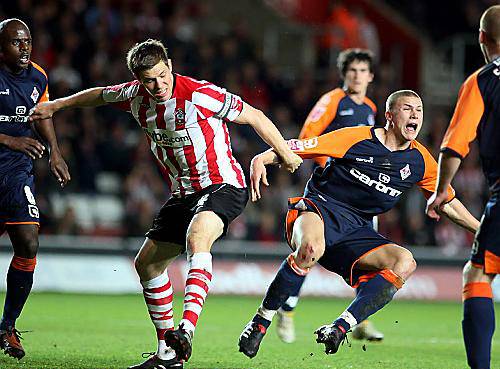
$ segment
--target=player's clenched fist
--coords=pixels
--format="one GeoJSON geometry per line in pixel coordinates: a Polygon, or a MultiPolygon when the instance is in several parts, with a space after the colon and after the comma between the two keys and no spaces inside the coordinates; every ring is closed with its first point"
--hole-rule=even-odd
{"type": "Polygon", "coordinates": [[[291,153],[287,156],[282,158],[283,160],[282,166],[288,171],[292,173],[299,168],[303,161],[301,157],[294,153],[291,153]]]}
{"type": "Polygon", "coordinates": [[[33,159],[41,158],[45,149],[45,147],[38,141],[32,138],[23,136],[19,137],[6,136],[2,141],[4,145],[13,150],[22,152],[26,154],[33,159]]]}

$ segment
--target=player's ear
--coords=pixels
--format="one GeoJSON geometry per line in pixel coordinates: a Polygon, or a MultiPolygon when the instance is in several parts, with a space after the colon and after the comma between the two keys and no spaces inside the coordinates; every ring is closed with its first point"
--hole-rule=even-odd
{"type": "Polygon", "coordinates": [[[385,117],[387,122],[392,122],[393,118],[393,116],[392,112],[388,111],[385,112],[385,117]]]}
{"type": "Polygon", "coordinates": [[[167,65],[170,70],[171,72],[172,70],[172,60],[170,59],[167,60],[167,65]]]}

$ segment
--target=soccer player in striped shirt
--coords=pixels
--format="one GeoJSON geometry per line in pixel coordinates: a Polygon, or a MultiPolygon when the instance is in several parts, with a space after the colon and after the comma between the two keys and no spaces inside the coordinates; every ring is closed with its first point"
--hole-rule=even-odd
{"type": "MultiPolygon", "coordinates": [[[[357,49],[346,49],[340,53],[337,59],[338,70],[343,79],[343,88],[336,88],[324,94],[315,105],[309,114],[299,135],[299,139],[307,139],[331,132],[341,128],[357,126],[371,126],[375,125],[376,106],[366,95],[369,84],[373,81],[373,56],[369,50],[357,49]]],[[[301,285],[293,292],[287,301],[278,312],[276,329],[278,335],[283,342],[290,343],[295,341],[294,310],[298,302],[301,285]]],[[[383,333],[377,330],[371,321],[367,320],[362,322],[353,328],[353,339],[365,339],[373,341],[379,341],[383,339],[383,333]]],[[[329,157],[318,157],[314,159],[316,166],[323,168],[329,157]]],[[[377,218],[374,217],[375,230],[377,218]]]]}
{"type": "Polygon", "coordinates": [[[464,83],[461,88],[453,117],[444,137],[439,158],[438,177],[435,194],[428,200],[427,213],[431,218],[438,219],[445,199],[444,190],[451,182],[458,169],[463,158],[468,154],[470,144],[477,136],[482,167],[487,179],[491,194],[481,219],[480,229],[476,234],[471,253],[470,261],[465,265],[463,272],[463,315],[462,328],[468,363],[472,369],[490,369],[491,348],[495,324],[495,315],[491,283],[500,272],[500,245],[498,235],[500,224],[500,206],[499,202],[500,190],[500,75],[500,4],[489,8],[484,12],[480,20],[479,42],[487,64],[471,75],[464,83]]]}
{"type": "Polygon", "coordinates": [[[32,115],[34,119],[52,116],[56,111],[70,107],[112,104],[131,113],[145,133],[153,153],[160,165],[165,179],[170,186],[172,197],[163,205],[146,236],[145,241],[135,260],[135,265],[142,284],[145,301],[152,321],[156,328],[158,340],[158,352],[143,363],[130,368],[181,368],[191,355],[191,340],[212,280],[212,258],[210,251],[213,243],[225,233],[230,222],[242,212],[248,199],[244,173],[232,153],[228,128],[230,122],[251,125],[262,139],[276,150],[285,168],[291,172],[295,171],[303,160],[291,151],[274,124],[259,110],[242,101],[240,97],[210,83],[173,73],[172,63],[162,42],[151,39],[131,47],[127,56],[128,67],[136,79],[130,82],[114,86],[93,88],[38,106],[32,115]],[[174,329],[172,306],[173,293],[167,271],[169,264],[183,251],[187,252],[189,270],[186,281],[183,316],[178,329],[174,329]]]}

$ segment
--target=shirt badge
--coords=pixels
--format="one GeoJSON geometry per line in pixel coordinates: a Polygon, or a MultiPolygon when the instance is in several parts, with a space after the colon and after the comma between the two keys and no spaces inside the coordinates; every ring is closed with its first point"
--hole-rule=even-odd
{"type": "Polygon", "coordinates": [[[401,179],[404,180],[410,176],[411,174],[410,168],[408,163],[400,171],[401,179]]]}
{"type": "Polygon", "coordinates": [[[174,115],[175,119],[175,124],[178,125],[184,125],[185,123],[185,112],[181,108],[177,108],[175,111],[174,115]]]}
{"type": "Polygon", "coordinates": [[[30,96],[33,102],[36,104],[40,95],[36,87],[36,85],[33,89],[31,96],[30,96]]]}

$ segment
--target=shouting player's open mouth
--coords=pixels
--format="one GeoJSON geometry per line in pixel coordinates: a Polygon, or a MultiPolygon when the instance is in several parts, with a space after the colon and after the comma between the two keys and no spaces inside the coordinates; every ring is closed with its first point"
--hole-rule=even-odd
{"type": "Polygon", "coordinates": [[[406,131],[410,133],[416,133],[416,132],[418,128],[418,124],[416,123],[408,123],[405,127],[406,131]]]}
{"type": "Polygon", "coordinates": [[[22,53],[20,56],[19,61],[20,59],[21,64],[28,64],[30,59],[30,55],[27,53],[22,53]]]}

